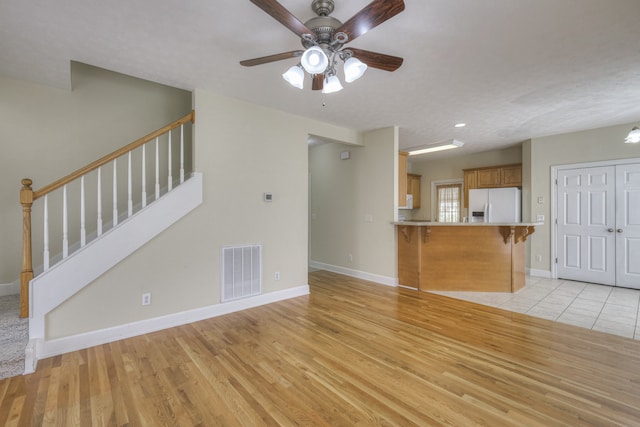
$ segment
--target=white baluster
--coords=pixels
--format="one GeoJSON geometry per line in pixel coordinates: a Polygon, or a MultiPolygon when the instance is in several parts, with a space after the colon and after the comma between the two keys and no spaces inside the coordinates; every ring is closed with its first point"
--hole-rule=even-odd
{"type": "Polygon", "coordinates": [[[118,219],[117,198],[117,159],[114,159],[113,162],[113,227],[116,227],[118,223],[118,219]]]}
{"type": "Polygon", "coordinates": [[[159,139],[160,138],[156,137],[155,144],[155,197],[156,201],[159,198],[160,194],[159,173],[159,139]]]}
{"type": "Polygon", "coordinates": [[[142,194],[141,199],[142,197],[142,208],[146,207],[147,198],[146,187],[146,144],[142,146],[142,194]]]}
{"type": "Polygon", "coordinates": [[[97,170],[97,236],[102,236],[102,228],[103,224],[102,217],[102,202],[101,181],[101,166],[97,170]]]}
{"type": "Polygon", "coordinates": [[[81,206],[80,217],[81,215],[80,222],[80,229],[81,247],[85,246],[86,242],[86,233],[85,210],[85,176],[82,176],[80,181],[81,185],[81,206]]]}
{"type": "Polygon", "coordinates": [[[63,243],[63,259],[68,256],[68,223],[67,200],[67,188],[66,184],[63,188],[63,243]]]}
{"type": "Polygon", "coordinates": [[[131,151],[129,151],[128,156],[128,217],[131,217],[133,211],[132,196],[132,155],[131,151]]]}
{"type": "Polygon", "coordinates": [[[184,125],[181,125],[180,130],[180,183],[182,184],[184,181],[184,129],[184,125]]]}
{"type": "Polygon", "coordinates": [[[44,242],[43,259],[44,271],[48,270],[50,265],[49,246],[49,233],[48,228],[49,230],[48,223],[49,220],[48,215],[48,195],[45,195],[44,202],[44,242]]]}
{"type": "Polygon", "coordinates": [[[169,131],[168,136],[168,191],[172,191],[172,135],[171,131],[169,131]]]}

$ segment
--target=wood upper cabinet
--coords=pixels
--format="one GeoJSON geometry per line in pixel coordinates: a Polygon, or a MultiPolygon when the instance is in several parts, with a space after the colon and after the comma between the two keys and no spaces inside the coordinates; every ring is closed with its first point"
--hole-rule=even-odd
{"type": "Polygon", "coordinates": [[[522,165],[515,165],[511,166],[501,167],[501,180],[502,186],[507,187],[511,187],[515,186],[519,187],[522,186],[522,165]]]}
{"type": "Polygon", "coordinates": [[[478,188],[477,185],[477,170],[464,170],[464,207],[468,209],[469,197],[469,190],[478,188]]]}
{"type": "Polygon", "coordinates": [[[413,197],[413,208],[417,209],[421,207],[421,175],[415,174],[407,174],[407,194],[411,194],[413,197]]]}
{"type": "Polygon", "coordinates": [[[501,168],[491,168],[487,169],[477,169],[477,188],[492,188],[501,186],[501,168]]]}
{"type": "Polygon", "coordinates": [[[400,151],[398,157],[398,206],[402,207],[406,206],[406,197],[408,189],[407,170],[407,163],[408,153],[400,151]]]}
{"type": "Polygon", "coordinates": [[[468,209],[469,189],[485,188],[508,187],[520,187],[522,184],[522,164],[515,164],[513,165],[496,166],[472,169],[467,169],[463,170],[464,174],[465,196],[464,207],[468,209]]]}

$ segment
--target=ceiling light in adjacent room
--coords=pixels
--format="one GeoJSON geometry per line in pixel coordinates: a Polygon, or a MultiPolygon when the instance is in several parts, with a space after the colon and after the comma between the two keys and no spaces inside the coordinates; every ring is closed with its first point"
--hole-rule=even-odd
{"type": "Polygon", "coordinates": [[[434,144],[419,146],[406,149],[410,156],[446,150],[458,148],[462,147],[465,144],[462,142],[454,139],[452,140],[448,140],[434,144]]]}
{"type": "Polygon", "coordinates": [[[466,123],[458,123],[453,126],[456,128],[461,128],[466,126],[466,123]]]}
{"type": "Polygon", "coordinates": [[[640,141],[640,128],[636,127],[633,127],[633,128],[625,139],[625,143],[639,143],[640,141]]]}

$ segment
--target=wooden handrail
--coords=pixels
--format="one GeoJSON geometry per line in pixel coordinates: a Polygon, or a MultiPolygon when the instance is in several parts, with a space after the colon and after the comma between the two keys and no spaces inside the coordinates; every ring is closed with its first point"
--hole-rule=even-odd
{"type": "Polygon", "coordinates": [[[190,121],[193,123],[195,122],[195,110],[188,114],[188,115],[153,132],[95,161],[48,185],[38,190],[33,192],[33,200],[36,200],[88,173],[139,147],[161,135],[190,121]]]}
{"type": "Polygon", "coordinates": [[[24,318],[29,316],[29,283],[34,277],[32,261],[31,234],[31,209],[34,201],[102,166],[158,137],[190,121],[195,124],[195,110],[188,115],[153,132],[107,155],[44,187],[37,191],[31,189],[32,181],[27,178],[22,180],[23,186],[20,191],[20,201],[23,212],[23,242],[22,265],[20,280],[20,316],[24,318]]]}

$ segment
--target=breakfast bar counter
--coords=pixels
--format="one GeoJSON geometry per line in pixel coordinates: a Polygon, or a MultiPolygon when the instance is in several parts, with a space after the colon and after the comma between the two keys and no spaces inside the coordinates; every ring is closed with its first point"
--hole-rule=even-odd
{"type": "Polygon", "coordinates": [[[525,287],[525,239],[535,231],[535,226],[543,223],[449,223],[410,221],[396,222],[398,249],[398,276],[400,285],[423,290],[503,292],[514,292],[525,287]]]}

